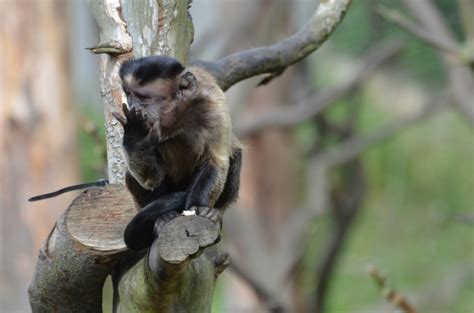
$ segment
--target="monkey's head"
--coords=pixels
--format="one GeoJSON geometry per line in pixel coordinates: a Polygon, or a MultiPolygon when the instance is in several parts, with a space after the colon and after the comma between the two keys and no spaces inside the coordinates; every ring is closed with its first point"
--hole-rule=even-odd
{"type": "Polygon", "coordinates": [[[158,122],[162,134],[167,137],[171,136],[181,128],[183,123],[183,117],[189,114],[185,114],[196,101],[199,97],[198,88],[198,81],[194,72],[190,69],[184,67],[180,62],[173,58],[165,56],[152,56],[142,58],[129,60],[120,67],[120,76],[122,80],[122,88],[126,95],[129,109],[136,109],[147,115],[148,120],[154,123],[158,122]]]}

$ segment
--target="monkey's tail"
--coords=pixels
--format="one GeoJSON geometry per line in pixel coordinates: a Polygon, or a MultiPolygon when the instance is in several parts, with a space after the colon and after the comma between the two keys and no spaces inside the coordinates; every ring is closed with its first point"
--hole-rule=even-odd
{"type": "Polygon", "coordinates": [[[162,215],[173,211],[182,212],[184,208],[186,200],[186,192],[176,192],[157,199],[145,206],[128,224],[124,232],[124,240],[127,247],[135,251],[139,251],[151,246],[155,238],[154,231],[154,225],[158,218],[162,215]]]}
{"type": "Polygon", "coordinates": [[[79,184],[66,187],[53,192],[48,193],[32,197],[27,200],[31,202],[36,201],[37,201],[50,198],[55,197],[66,192],[78,190],[91,187],[98,186],[105,186],[109,184],[108,180],[104,179],[101,179],[95,182],[94,182],[79,184]]]}

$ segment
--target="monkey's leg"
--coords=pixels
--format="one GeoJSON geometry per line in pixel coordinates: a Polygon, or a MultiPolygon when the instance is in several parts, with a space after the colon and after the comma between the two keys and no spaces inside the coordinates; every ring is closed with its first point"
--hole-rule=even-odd
{"type": "Polygon", "coordinates": [[[164,215],[171,212],[181,212],[186,201],[186,192],[176,192],[164,196],[154,200],[148,204],[130,221],[125,230],[124,235],[124,239],[127,247],[133,250],[138,251],[149,247],[155,238],[154,231],[155,223],[164,215]]]}

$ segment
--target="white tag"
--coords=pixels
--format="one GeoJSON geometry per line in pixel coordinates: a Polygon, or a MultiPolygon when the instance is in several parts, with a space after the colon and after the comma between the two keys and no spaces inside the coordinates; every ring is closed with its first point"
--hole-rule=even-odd
{"type": "Polygon", "coordinates": [[[194,211],[188,210],[186,210],[182,212],[182,215],[185,216],[189,216],[196,215],[196,212],[194,211]]]}

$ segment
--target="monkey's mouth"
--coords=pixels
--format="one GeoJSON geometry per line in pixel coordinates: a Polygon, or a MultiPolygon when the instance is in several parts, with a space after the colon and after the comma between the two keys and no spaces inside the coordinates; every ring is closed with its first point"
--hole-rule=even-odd
{"type": "Polygon", "coordinates": [[[155,180],[151,178],[146,178],[142,185],[145,189],[153,191],[156,186],[156,180],[155,180]]]}
{"type": "Polygon", "coordinates": [[[154,189],[158,187],[160,180],[155,178],[154,176],[149,174],[148,172],[148,175],[137,175],[131,171],[130,172],[131,174],[140,185],[142,187],[145,189],[153,191],[154,189]]]}

